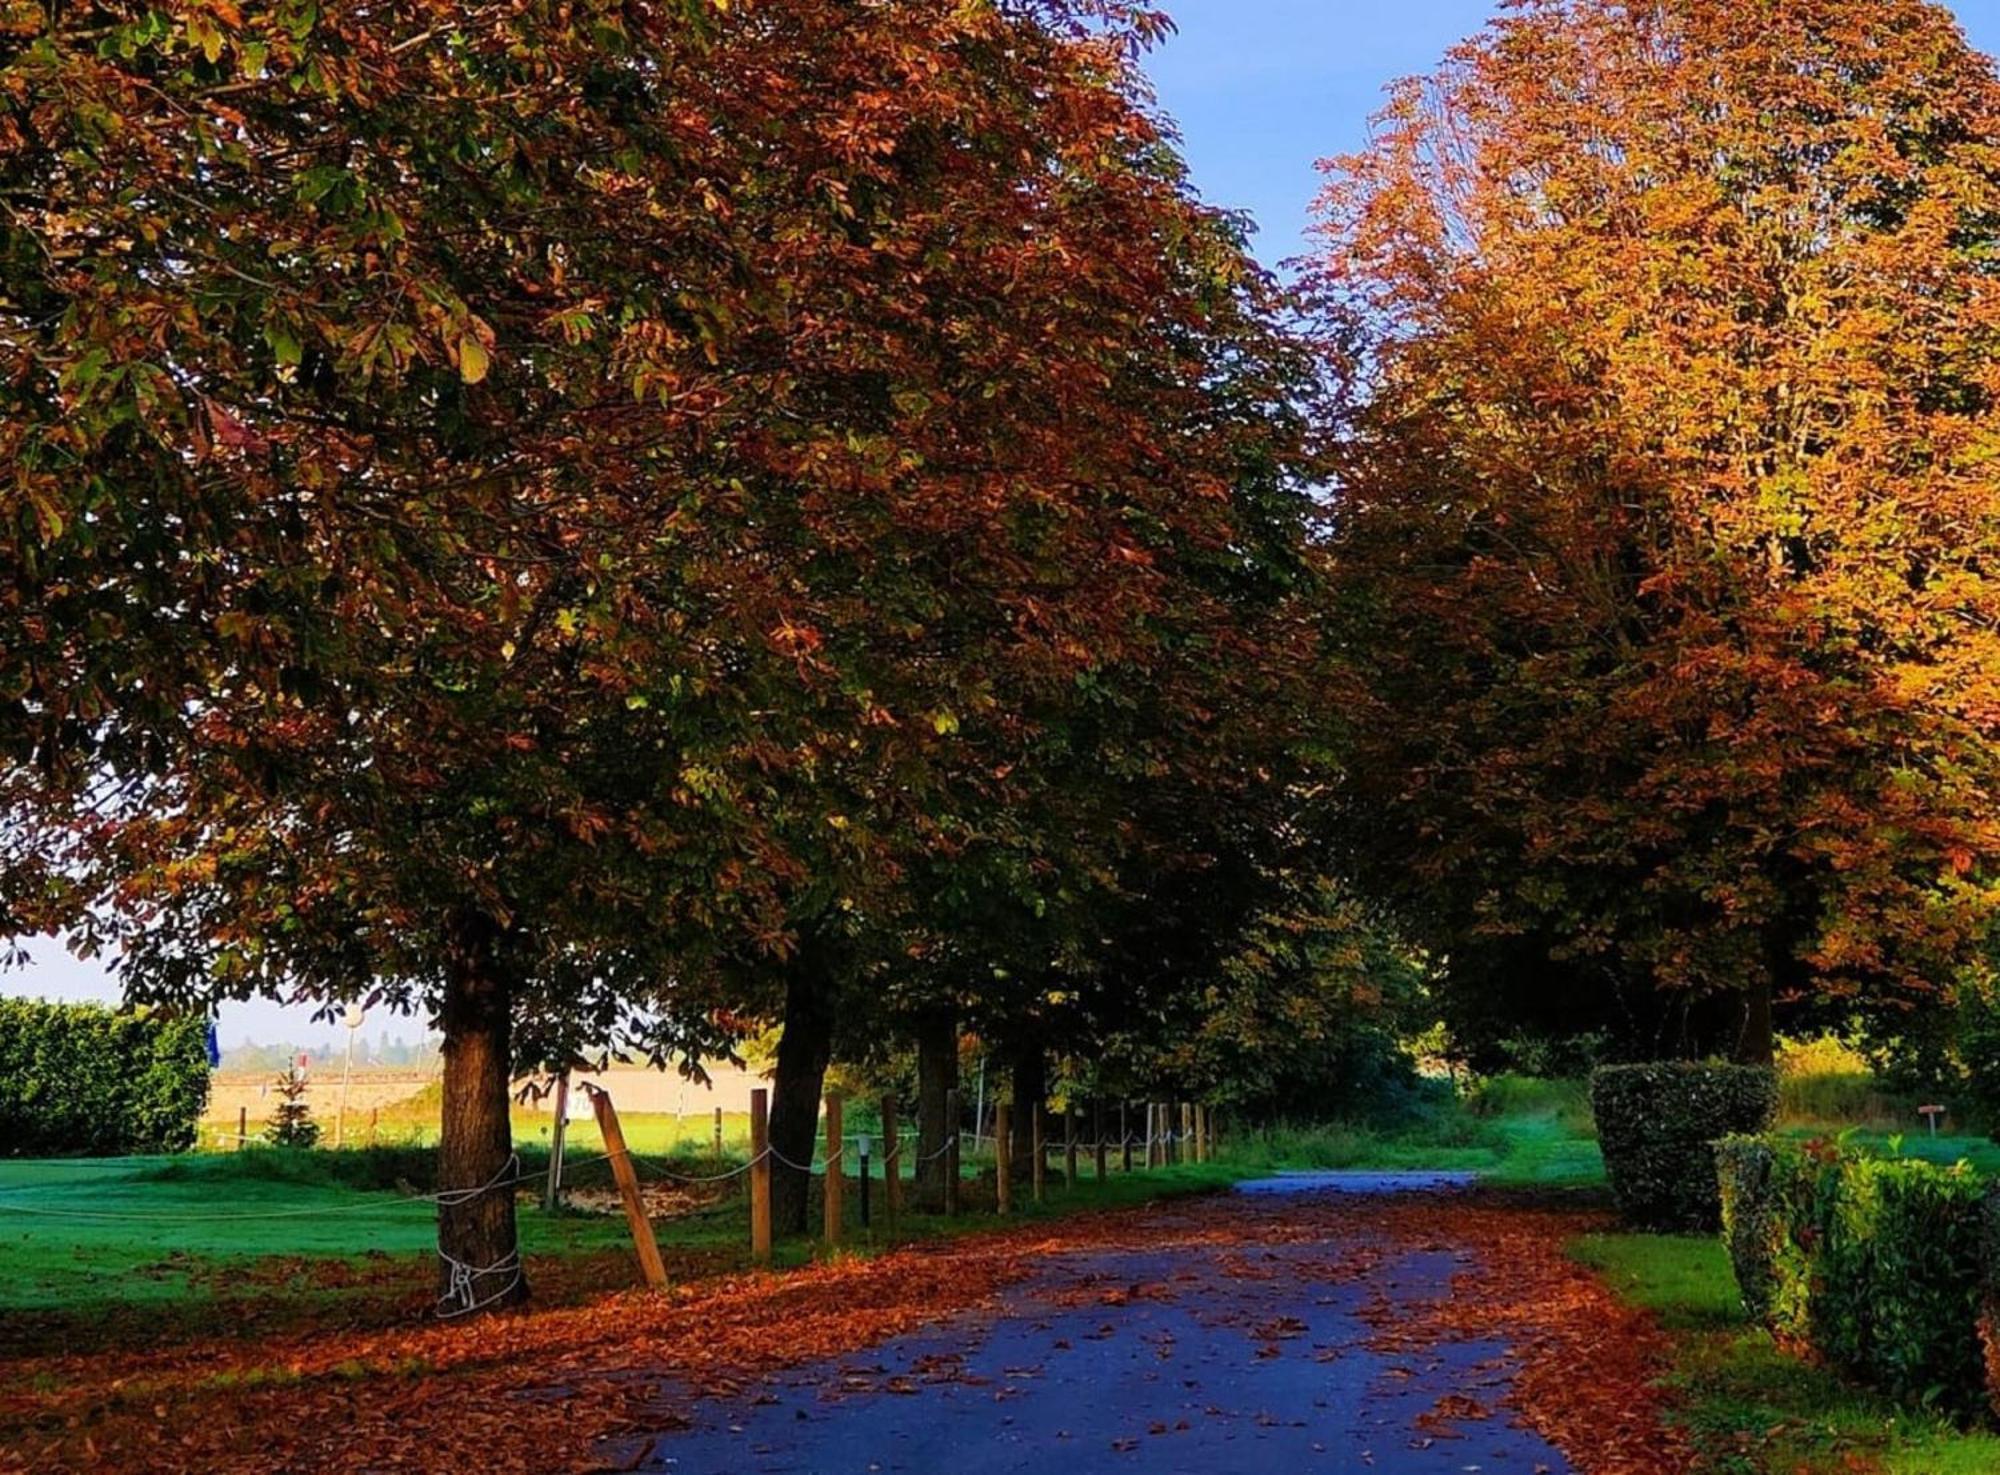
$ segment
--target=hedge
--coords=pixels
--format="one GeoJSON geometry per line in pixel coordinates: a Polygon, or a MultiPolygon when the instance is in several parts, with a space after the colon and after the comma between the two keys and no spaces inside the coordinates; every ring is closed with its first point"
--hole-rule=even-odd
{"type": "Polygon", "coordinates": [[[2000,1366],[1988,1368],[1985,1348],[1996,1343],[1995,1253],[2000,1253],[2000,1197],[1968,1169],[1869,1154],[1828,1145],[1732,1138],[1717,1149],[1727,1244],[1746,1307],[1785,1342],[1805,1347],[1829,1364],[1900,1399],[1965,1412],[1984,1406],[2000,1408],[2000,1366]]]}
{"type": "Polygon", "coordinates": [[[0,999],[0,1156],[94,1156],[183,1151],[192,1145],[208,1098],[210,1079],[204,1021],[197,1017],[118,1011],[95,1005],[0,999]]]}
{"type": "Polygon", "coordinates": [[[1607,1175],[1620,1214],[1639,1227],[1662,1231],[1713,1231],[1722,1222],[1713,1144],[1724,1137],[1764,1132],[1774,1124],[1779,1103],[1776,1073],[1767,1068],[1678,1062],[1601,1066],[1591,1078],[1591,1101],[1607,1175]]]}

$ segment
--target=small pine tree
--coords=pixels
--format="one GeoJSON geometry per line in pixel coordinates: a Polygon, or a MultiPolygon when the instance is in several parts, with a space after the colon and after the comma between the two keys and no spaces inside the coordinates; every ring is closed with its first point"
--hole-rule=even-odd
{"type": "Polygon", "coordinates": [[[317,1144],[321,1127],[311,1117],[311,1110],[304,1098],[308,1083],[307,1077],[293,1065],[276,1082],[281,1100],[265,1131],[267,1141],[281,1147],[308,1149],[317,1144]]]}

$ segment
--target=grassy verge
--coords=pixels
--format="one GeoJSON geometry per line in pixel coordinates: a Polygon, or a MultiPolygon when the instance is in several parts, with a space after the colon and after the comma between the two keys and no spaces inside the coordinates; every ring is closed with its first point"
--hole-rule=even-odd
{"type": "MultiPolygon", "coordinates": [[[[427,1310],[434,1283],[435,1208],[413,1192],[430,1186],[427,1152],[383,1147],[372,1152],[250,1152],[87,1161],[0,1161],[0,1359],[51,1351],[152,1345],[218,1334],[246,1335],[340,1325],[405,1323],[427,1310]]],[[[519,1205],[520,1234],[540,1300],[554,1304],[633,1283],[629,1234],[607,1196],[590,1200],[588,1188],[608,1172],[579,1171],[578,1195],[605,1211],[545,1213],[525,1194],[519,1205]]],[[[676,1279],[730,1270],[748,1264],[747,1208],[740,1192],[726,1187],[703,1190],[655,1221],[662,1251],[676,1279]]],[[[1054,1182],[1045,1204],[1033,1205],[1024,1185],[1016,1218],[1049,1217],[1216,1189],[1252,1170],[1235,1162],[1180,1166],[1092,1181],[1088,1167],[1073,1190],[1054,1182]]],[[[913,1239],[992,1228],[990,1182],[967,1181],[963,1218],[905,1215],[892,1234],[882,1222],[882,1184],[872,1185],[873,1223],[861,1225],[858,1183],[849,1178],[842,1253],[869,1254],[913,1239]]],[[[778,1245],[778,1264],[801,1264],[821,1251],[816,1239],[792,1239],[778,1245]]],[[[717,1170],[712,1156],[648,1161],[697,1175],[717,1170]]]]}
{"type": "Polygon", "coordinates": [[[1941,1418],[1899,1407],[1787,1354],[1744,1318],[1725,1251],[1714,1238],[1613,1234],[1585,1237],[1571,1247],[1576,1258],[1597,1271],[1623,1297],[1652,1311],[1675,1338],[1678,1356],[1671,1381],[1684,1402],[1683,1418],[1709,1469],[1729,1475],[1854,1475],[1858,1471],[1883,1471],[1890,1475],[1987,1475],[2000,1468],[2000,1436],[1957,1429],[1941,1418]]]}

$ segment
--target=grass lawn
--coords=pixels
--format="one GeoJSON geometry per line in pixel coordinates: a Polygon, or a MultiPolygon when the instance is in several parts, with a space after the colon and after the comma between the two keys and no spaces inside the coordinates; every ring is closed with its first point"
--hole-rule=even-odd
{"type": "MultiPolygon", "coordinates": [[[[163,1158],[0,1161],[0,1357],[325,1324],[404,1323],[427,1308],[435,1265],[435,1205],[416,1195],[427,1149],[292,1153],[267,1149],[163,1158]]],[[[634,1283],[629,1232],[617,1212],[545,1212],[524,1193],[519,1205],[522,1242],[541,1298],[558,1300],[634,1283]]],[[[709,1189],[655,1224],[663,1254],[677,1279],[748,1264],[747,1209],[740,1192],[709,1189]]],[[[1221,1187],[1247,1171],[1234,1162],[1179,1166],[1091,1181],[1089,1166],[1073,1192],[1055,1186],[1039,1208],[1018,1192],[1018,1216],[1057,1215],[1221,1187]]],[[[849,1176],[843,1252],[864,1254],[914,1238],[990,1227],[990,1184],[967,1181],[964,1217],[954,1221],[906,1213],[892,1236],[881,1223],[882,1185],[874,1181],[872,1227],[860,1226],[858,1184],[849,1176]]],[[[640,1159],[642,1179],[669,1165],[697,1175],[718,1168],[705,1141],[702,1156],[640,1159]]],[[[781,1241],[777,1263],[802,1264],[820,1250],[815,1240],[781,1241]]],[[[578,1170],[579,1190],[609,1181],[600,1163],[578,1170]]],[[[573,1141],[573,1163],[596,1153],[595,1134],[573,1141]]],[[[642,1138],[641,1154],[673,1145],[658,1134],[642,1138]]],[[[524,1166],[532,1171],[543,1159],[524,1145],[524,1166]]]]}
{"type": "Polygon", "coordinates": [[[1878,1469],[1893,1475],[1989,1475],[2000,1468],[2000,1436],[1960,1430],[1939,1418],[1903,1408],[1779,1350],[1767,1332],[1749,1325],[1741,1308],[1726,1253],[1715,1238],[1616,1234],[1586,1237],[1571,1246],[1575,1257],[1599,1272],[1622,1297],[1653,1311],[1676,1338],[1679,1358],[1671,1381],[1685,1401],[1685,1423],[1711,1469],[1731,1475],[1846,1475],[1878,1469]]]}

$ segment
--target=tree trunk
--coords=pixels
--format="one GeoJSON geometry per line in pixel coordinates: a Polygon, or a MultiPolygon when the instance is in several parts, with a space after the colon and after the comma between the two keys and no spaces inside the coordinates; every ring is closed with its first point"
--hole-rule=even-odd
{"type": "MultiPolygon", "coordinates": [[[[777,1054],[768,1136],[774,1155],[771,1178],[773,1224],[775,1232],[801,1234],[807,1232],[813,1184],[807,1166],[812,1161],[835,1020],[834,981],[824,957],[812,946],[803,946],[787,963],[785,1008],[777,1054]]],[[[828,1171],[839,1171],[837,1162],[828,1171]]]]}
{"type": "Polygon", "coordinates": [[[1047,1056],[1040,1043],[1016,1046],[1011,1058],[1011,1082],[1013,1101],[1014,1142],[1012,1155],[1012,1170],[1015,1183],[1026,1184],[1032,1182],[1033,1126],[1037,1114],[1043,1110],[1047,1094],[1047,1056]]]}
{"type": "Polygon", "coordinates": [[[943,1213],[948,1162],[943,1150],[949,1133],[957,1131],[959,1124],[948,1120],[947,1093],[958,1085],[958,1037],[955,1013],[943,1009],[920,1019],[917,1030],[918,1059],[917,1144],[914,1195],[920,1212],[943,1213]]]}
{"type": "Polygon", "coordinates": [[[1734,1058],[1739,1064],[1768,1067],[1775,1065],[1775,1035],[1773,1017],[1773,982],[1768,974],[1753,980],[1745,992],[1742,1022],[1734,1058]]]}
{"type": "Polygon", "coordinates": [[[510,1114],[512,984],[500,955],[500,930],[489,916],[468,913],[452,923],[440,1020],[443,1034],[442,1121],[438,1160],[441,1198],[438,1214],[440,1315],[458,1315],[513,1304],[526,1298],[529,1290],[519,1257],[515,1209],[516,1189],[505,1181],[515,1176],[510,1114]]]}

